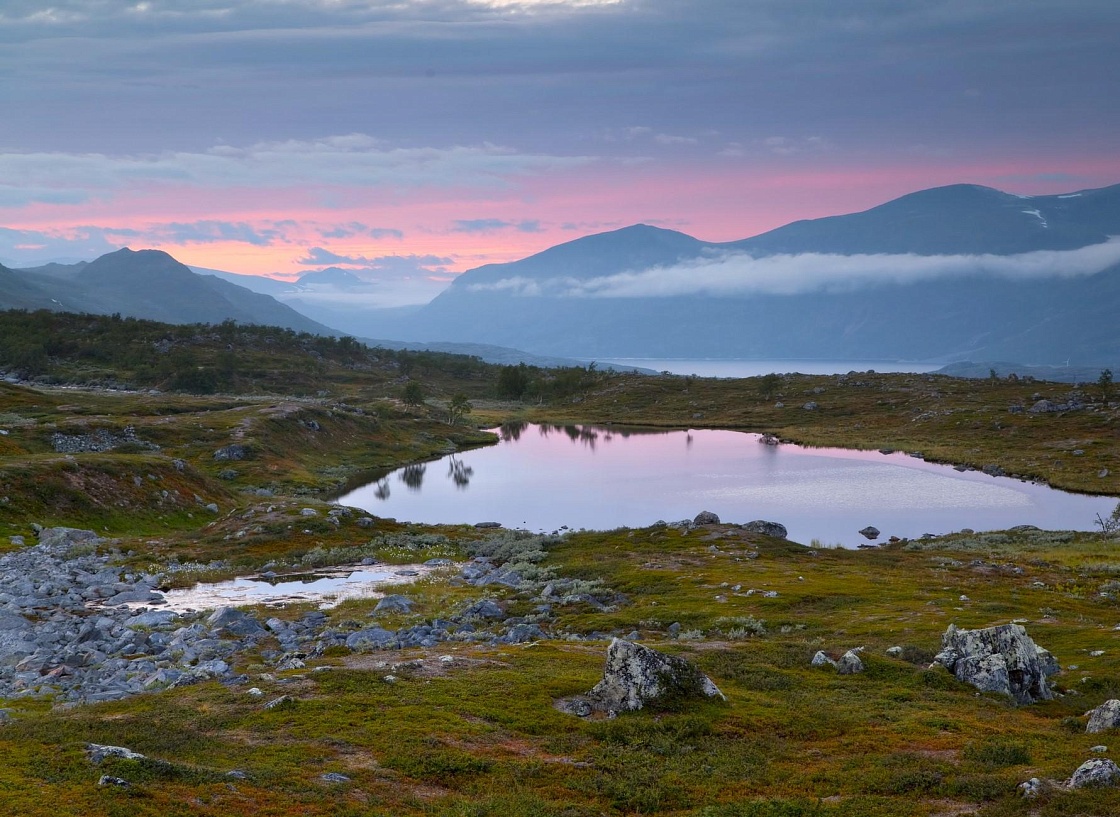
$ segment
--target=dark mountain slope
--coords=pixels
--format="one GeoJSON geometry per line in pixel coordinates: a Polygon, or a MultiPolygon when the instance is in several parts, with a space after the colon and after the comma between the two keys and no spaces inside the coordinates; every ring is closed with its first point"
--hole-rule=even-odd
{"type": "Polygon", "coordinates": [[[958,185],[911,194],[864,212],[791,224],[754,238],[721,244],[703,242],[680,233],[642,225],[571,241],[514,263],[490,265],[466,272],[431,303],[398,324],[383,325],[382,332],[393,337],[499,344],[545,354],[585,357],[642,356],[929,358],[1015,359],[1042,363],[1078,359],[1088,362],[1119,360],[1120,266],[1090,276],[1010,278],[984,273],[979,264],[959,266],[956,273],[914,282],[826,286],[786,295],[744,292],[714,297],[691,285],[698,270],[682,261],[741,252],[757,258],[778,254],[897,255],[900,270],[907,256],[1015,255],[1043,250],[1066,251],[1102,243],[1120,232],[1120,186],[1055,196],[1021,197],[974,185],[958,185]],[[568,283],[657,268],[668,268],[684,294],[673,297],[590,297],[568,283]]]}

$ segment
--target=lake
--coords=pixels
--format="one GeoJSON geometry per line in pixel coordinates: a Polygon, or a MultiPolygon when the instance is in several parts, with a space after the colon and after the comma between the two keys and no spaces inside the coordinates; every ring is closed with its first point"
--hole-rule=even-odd
{"type": "Polygon", "coordinates": [[[945,364],[879,360],[857,361],[776,359],[772,360],[725,359],[719,358],[695,359],[619,358],[611,358],[598,361],[603,364],[616,364],[622,367],[635,367],[685,376],[690,375],[721,378],[741,378],[759,376],[772,373],[796,373],[817,375],[842,374],[852,371],[865,372],[869,370],[884,373],[925,373],[937,370],[945,364]]]}
{"type": "Polygon", "coordinates": [[[942,534],[966,528],[991,531],[1029,523],[1045,529],[1095,530],[1096,513],[1108,517],[1118,500],[1067,493],[1014,479],[956,470],[903,454],[764,444],[758,434],[716,430],[652,430],[612,427],[512,424],[499,429],[499,444],[407,466],[339,497],[340,504],[362,508],[375,515],[414,522],[451,524],[492,522],[545,533],[563,528],[611,529],[690,519],[704,509],[718,514],[723,521],[743,523],[759,519],[785,524],[793,541],[853,547],[867,541],[857,532],[870,525],[881,530],[880,543],[889,537],[916,538],[925,533],[942,534]]]}

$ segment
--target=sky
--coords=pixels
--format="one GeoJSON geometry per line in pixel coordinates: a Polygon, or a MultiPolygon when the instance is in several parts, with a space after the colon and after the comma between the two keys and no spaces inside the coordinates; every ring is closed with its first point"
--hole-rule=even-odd
{"type": "MultiPolygon", "coordinates": [[[[796,220],[859,211],[915,190],[953,183],[983,184],[1018,194],[1062,193],[1120,183],[1120,49],[1120,4],[1112,0],[173,0],[3,0],[0,11],[0,262],[10,266],[89,259],[124,246],[161,249],[194,266],[287,278],[334,265],[369,281],[379,305],[425,302],[464,269],[521,257],[581,236],[641,222],[679,230],[711,242],[746,238],[796,220]]],[[[716,281],[727,270],[703,270],[716,281]]]]}

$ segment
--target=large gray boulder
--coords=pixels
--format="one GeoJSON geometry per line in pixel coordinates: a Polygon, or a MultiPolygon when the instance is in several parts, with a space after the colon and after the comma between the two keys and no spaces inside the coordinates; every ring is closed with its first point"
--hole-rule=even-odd
{"type": "Polygon", "coordinates": [[[1097,733],[1120,726],[1120,700],[1110,699],[1087,713],[1089,717],[1086,733],[1097,733]]]}
{"type": "Polygon", "coordinates": [[[720,524],[720,519],[718,515],[712,512],[705,510],[696,515],[692,524],[697,526],[706,525],[720,524]]]}
{"type": "Polygon", "coordinates": [[[588,694],[561,704],[561,709],[577,714],[585,715],[595,711],[617,712],[638,710],[650,703],[677,697],[716,698],[727,700],[723,694],[710,679],[691,663],[679,657],[668,655],[638,644],[615,638],[608,647],[606,664],[602,678],[588,694]]]}
{"type": "Polygon", "coordinates": [[[777,538],[786,538],[788,534],[786,527],[779,523],[762,520],[755,520],[743,525],[742,528],[748,532],[757,533],[777,538]]]}
{"type": "Polygon", "coordinates": [[[970,684],[981,690],[1006,694],[1018,704],[1028,704],[1054,697],[1046,679],[1060,669],[1054,657],[1047,651],[1037,646],[1020,625],[1009,624],[974,630],[960,629],[951,624],[942,638],[942,649],[934,659],[934,663],[942,665],[960,680],[970,684]]]}
{"type": "Polygon", "coordinates": [[[1112,786],[1120,784],[1120,768],[1111,760],[1103,758],[1094,758],[1085,762],[1075,770],[1068,783],[1069,787],[1075,789],[1087,787],[1112,786]]]}

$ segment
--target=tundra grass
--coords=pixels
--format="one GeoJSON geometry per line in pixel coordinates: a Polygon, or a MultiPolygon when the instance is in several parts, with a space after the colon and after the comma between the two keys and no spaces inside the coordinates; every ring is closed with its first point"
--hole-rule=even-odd
{"type": "MultiPolygon", "coordinates": [[[[242,685],[201,684],[104,704],[53,709],[50,701],[10,700],[11,719],[0,727],[0,812],[16,815],[629,815],[1105,815],[1120,811],[1118,790],[1051,792],[1027,802],[1015,786],[1030,777],[1062,779],[1115,734],[1085,735],[1083,712],[1120,693],[1120,564],[1116,540],[1100,534],[1017,531],[953,536],[866,551],[822,550],[715,525],[687,531],[667,527],[572,534],[549,543],[544,568],[595,589],[596,604],[577,596],[550,606],[547,642],[504,646],[450,642],[432,650],[353,655],[336,648],[297,672],[273,673],[252,654],[241,658],[242,685]],[[557,699],[587,691],[598,679],[609,637],[635,634],[643,643],[690,658],[712,677],[729,699],[585,720],[555,710],[557,699]],[[929,664],[948,625],[979,627],[1019,620],[1062,664],[1057,699],[1023,708],[966,686],[929,664]],[[808,666],[817,649],[835,656],[860,647],[867,671],[848,677],[808,666]],[[87,742],[125,745],[150,759],[90,765],[82,749],[87,742]],[[129,779],[128,788],[96,785],[102,773],[129,779]],[[263,705],[284,695],[291,700],[272,710],[263,705]]],[[[405,407],[354,372],[346,394],[300,398],[84,393],[0,387],[0,471],[8,502],[0,504],[0,526],[29,537],[31,522],[98,528],[128,564],[155,570],[173,561],[201,566],[183,581],[259,569],[322,565],[368,555],[396,562],[467,553],[483,533],[463,527],[425,527],[381,518],[361,529],[355,515],[330,522],[324,500],[352,475],[491,440],[465,425],[448,426],[437,407],[405,407]],[[160,449],[57,455],[49,442],[53,432],[76,435],[127,426],[160,449]],[[245,460],[214,460],[216,449],[245,445],[245,460]]],[[[1117,492],[1115,408],[1098,401],[1083,411],[1035,415],[1007,411],[1041,397],[1064,402],[1070,386],[854,374],[846,379],[789,377],[763,401],[758,382],[604,376],[577,398],[534,407],[487,402],[477,420],[486,424],[510,418],[744,428],[809,443],[920,450],[927,457],[1006,470],[1085,490],[1117,492]]],[[[504,602],[513,615],[534,615],[540,601],[504,588],[472,588],[438,576],[404,591],[418,602],[411,613],[375,619],[392,628],[444,617],[487,595],[504,602]]],[[[333,625],[349,630],[368,625],[374,601],[347,602],[329,613],[333,625]]],[[[296,617],[307,607],[261,613],[296,617]]]]}
{"type": "MultiPolygon", "coordinates": [[[[557,712],[554,701],[590,689],[600,673],[606,640],[555,641],[503,647],[447,643],[436,650],[332,656],[277,677],[247,666],[251,680],[232,688],[206,684],[105,704],[58,710],[12,701],[16,718],[0,729],[0,745],[7,759],[0,782],[16,814],[623,814],[1106,814],[1120,806],[1115,791],[1059,792],[1025,804],[1015,786],[1029,777],[1064,778],[1110,735],[1084,735],[1083,711],[1120,692],[1120,636],[1116,603],[1093,590],[1111,575],[1083,565],[978,560],[970,550],[817,550],[720,527],[686,532],[660,528],[570,535],[550,547],[548,562],[560,575],[599,579],[620,595],[612,611],[595,611],[577,602],[555,607],[554,635],[638,632],[643,642],[694,660],[721,688],[729,700],[627,714],[612,720],[583,720],[557,712]],[[965,686],[928,663],[947,624],[983,626],[1021,619],[1038,642],[1054,651],[1065,669],[1056,679],[1061,698],[1023,708],[965,686]],[[808,666],[816,649],[838,654],[862,646],[866,672],[848,677],[808,666]],[[124,745],[162,763],[112,761],[95,768],[82,755],[85,742],[124,745]],[[127,791],[96,787],[101,773],[132,780],[127,791]],[[291,701],[268,711],[262,703],[282,695],[291,701]],[[351,778],[338,784],[322,780],[330,771],[351,778]],[[884,654],[888,646],[903,646],[899,659],[884,654]],[[246,693],[250,683],[263,690],[261,698],[246,693]],[[734,623],[754,623],[736,634],[734,623]]],[[[481,591],[433,581],[415,589],[421,618],[460,608],[481,591]]],[[[332,621],[362,620],[371,601],[331,610],[332,621]]],[[[500,598],[514,591],[486,589],[500,598]]]]}

